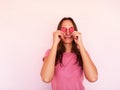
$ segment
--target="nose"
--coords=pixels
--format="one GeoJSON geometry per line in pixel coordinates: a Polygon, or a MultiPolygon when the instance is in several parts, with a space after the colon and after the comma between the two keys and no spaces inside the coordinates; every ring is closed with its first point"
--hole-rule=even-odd
{"type": "Polygon", "coordinates": [[[70,32],[68,28],[66,31],[66,35],[70,35],[70,32]]]}

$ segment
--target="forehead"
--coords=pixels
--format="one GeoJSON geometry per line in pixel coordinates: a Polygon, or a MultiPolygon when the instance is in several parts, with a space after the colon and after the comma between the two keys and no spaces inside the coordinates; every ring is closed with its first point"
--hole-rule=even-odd
{"type": "Polygon", "coordinates": [[[64,20],[62,23],[62,28],[63,26],[66,27],[73,27],[73,25],[71,21],[69,20],[64,20]]]}

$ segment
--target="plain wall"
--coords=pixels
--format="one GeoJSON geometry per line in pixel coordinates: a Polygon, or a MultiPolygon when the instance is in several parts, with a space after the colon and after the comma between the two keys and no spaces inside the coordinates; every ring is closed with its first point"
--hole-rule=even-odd
{"type": "Polygon", "coordinates": [[[97,68],[99,73],[99,78],[97,82],[91,83],[86,80],[85,79],[84,83],[86,90],[120,90],[120,84],[119,86],[120,76],[120,38],[120,0],[0,0],[0,90],[51,90],[50,84],[42,82],[40,75],[40,71],[43,63],[42,59],[44,54],[46,50],[50,48],[52,43],[52,33],[56,30],[58,22],[64,17],[72,17],[75,21],[77,25],[79,30],[82,34],[83,41],[85,46],[97,68]]]}

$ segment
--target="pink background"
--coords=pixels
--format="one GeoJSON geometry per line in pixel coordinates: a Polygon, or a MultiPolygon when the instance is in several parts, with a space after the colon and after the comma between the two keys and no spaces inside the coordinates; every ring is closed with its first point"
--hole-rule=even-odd
{"type": "Polygon", "coordinates": [[[120,90],[120,83],[119,85],[120,79],[120,39],[120,0],[0,0],[0,90],[51,90],[50,84],[43,83],[39,75],[41,67],[43,63],[42,58],[46,50],[51,47],[52,39],[52,32],[56,30],[57,25],[61,18],[65,16],[69,16],[73,18],[77,25],[80,32],[82,33],[84,44],[91,56],[98,69],[99,73],[99,80],[94,83],[89,83],[86,79],[84,82],[86,90],[120,90]]]}

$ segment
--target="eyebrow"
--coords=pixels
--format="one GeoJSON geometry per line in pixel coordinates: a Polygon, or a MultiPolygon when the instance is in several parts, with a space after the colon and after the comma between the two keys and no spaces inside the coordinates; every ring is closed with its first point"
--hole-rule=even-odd
{"type": "MultiPolygon", "coordinates": [[[[62,26],[61,29],[62,27],[66,28],[68,27],[62,26]]],[[[69,28],[73,27],[74,29],[74,26],[73,26],[69,27],[69,28]]]]}

